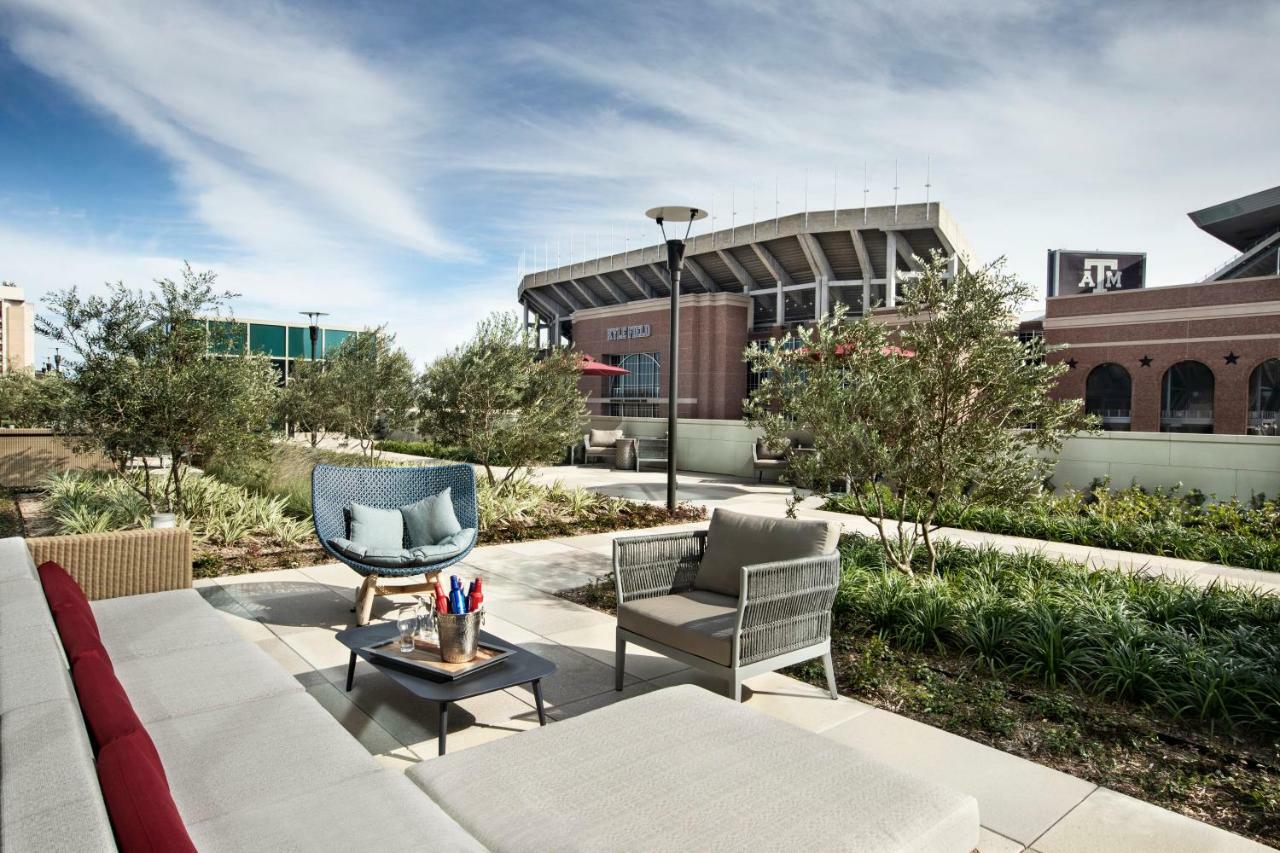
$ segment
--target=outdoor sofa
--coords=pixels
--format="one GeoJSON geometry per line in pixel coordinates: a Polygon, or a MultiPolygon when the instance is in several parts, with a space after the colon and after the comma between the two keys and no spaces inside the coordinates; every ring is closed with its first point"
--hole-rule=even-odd
{"type": "Polygon", "coordinates": [[[407,774],[382,766],[299,683],[192,589],[189,534],[181,529],[0,542],[0,846],[8,853],[32,851],[339,851],[392,849],[446,851],[833,849],[868,851],[970,851],[979,839],[975,799],[875,763],[849,748],[690,686],[662,689],[562,722],[418,764],[407,774]]]}

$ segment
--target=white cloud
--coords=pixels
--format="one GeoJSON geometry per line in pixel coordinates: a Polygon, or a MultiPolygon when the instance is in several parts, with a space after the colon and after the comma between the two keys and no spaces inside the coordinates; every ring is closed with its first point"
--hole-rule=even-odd
{"type": "Polygon", "coordinates": [[[438,233],[412,192],[426,172],[432,122],[429,87],[421,80],[400,79],[308,24],[305,15],[273,6],[232,8],[186,0],[158,4],[131,0],[10,0],[18,10],[10,40],[16,54],[119,122],[170,159],[196,214],[214,230],[250,251],[271,255],[378,240],[433,257],[458,255],[461,251],[438,233]]]}

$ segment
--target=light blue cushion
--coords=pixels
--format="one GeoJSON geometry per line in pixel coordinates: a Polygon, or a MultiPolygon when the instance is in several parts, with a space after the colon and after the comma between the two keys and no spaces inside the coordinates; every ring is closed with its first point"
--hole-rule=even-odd
{"type": "Polygon", "coordinates": [[[328,541],[329,546],[342,555],[361,563],[378,567],[399,568],[426,566],[443,561],[458,555],[471,545],[477,531],[473,528],[464,528],[440,544],[423,546],[415,548],[393,548],[369,547],[344,538],[336,538],[328,541]]]}
{"type": "Polygon", "coordinates": [[[399,508],[408,536],[408,543],[411,548],[442,544],[445,540],[461,531],[462,527],[457,518],[452,503],[451,488],[446,487],[442,492],[399,508]]]}
{"type": "Polygon", "coordinates": [[[403,517],[399,509],[385,509],[353,503],[350,508],[350,541],[369,548],[388,549],[401,549],[404,544],[404,524],[403,517]]]}

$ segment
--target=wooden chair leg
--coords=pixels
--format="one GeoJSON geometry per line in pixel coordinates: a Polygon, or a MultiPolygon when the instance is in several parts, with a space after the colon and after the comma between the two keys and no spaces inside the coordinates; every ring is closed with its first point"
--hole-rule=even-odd
{"type": "Polygon", "coordinates": [[[366,576],[360,587],[357,599],[357,626],[367,625],[370,619],[373,600],[377,593],[378,575],[371,574],[366,576]]]}

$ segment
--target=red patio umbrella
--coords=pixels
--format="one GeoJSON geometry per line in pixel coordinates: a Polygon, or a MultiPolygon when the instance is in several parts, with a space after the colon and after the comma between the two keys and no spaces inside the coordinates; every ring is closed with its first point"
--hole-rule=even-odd
{"type": "Polygon", "coordinates": [[[621,367],[603,363],[585,354],[581,358],[579,364],[579,372],[586,376],[615,376],[628,375],[630,371],[621,367]]]}

